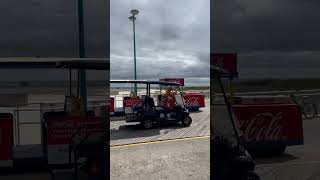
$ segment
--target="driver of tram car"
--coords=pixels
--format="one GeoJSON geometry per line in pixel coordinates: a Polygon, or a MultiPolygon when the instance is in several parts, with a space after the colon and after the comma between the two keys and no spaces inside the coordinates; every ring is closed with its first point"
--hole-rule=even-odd
{"type": "Polygon", "coordinates": [[[132,90],[130,93],[130,97],[133,98],[137,97],[136,96],[134,92],[132,90]]]}
{"type": "Polygon", "coordinates": [[[168,87],[166,90],[165,95],[168,96],[172,96],[173,95],[172,91],[172,87],[168,87]]]}
{"type": "Polygon", "coordinates": [[[164,97],[163,101],[164,99],[163,104],[164,102],[163,106],[167,108],[171,108],[172,105],[170,104],[174,96],[174,93],[172,91],[172,87],[168,87],[166,90],[165,95],[165,99],[164,97]]]}

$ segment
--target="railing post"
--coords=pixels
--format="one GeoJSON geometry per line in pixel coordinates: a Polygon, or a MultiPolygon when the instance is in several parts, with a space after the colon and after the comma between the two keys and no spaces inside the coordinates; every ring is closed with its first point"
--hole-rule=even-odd
{"type": "Polygon", "coordinates": [[[42,103],[40,103],[39,105],[40,113],[39,111],[40,115],[40,121],[41,135],[41,144],[43,147],[43,126],[42,111],[42,103]]]}
{"type": "Polygon", "coordinates": [[[21,144],[20,143],[20,127],[19,112],[19,104],[17,104],[17,108],[16,113],[17,111],[16,119],[17,117],[16,121],[17,119],[17,130],[16,128],[17,134],[17,145],[21,144]]]}

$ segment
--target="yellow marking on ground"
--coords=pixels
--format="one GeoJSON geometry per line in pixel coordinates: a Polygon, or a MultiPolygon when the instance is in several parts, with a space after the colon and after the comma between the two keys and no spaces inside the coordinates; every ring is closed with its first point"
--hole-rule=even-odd
{"type": "Polygon", "coordinates": [[[178,138],[172,139],[160,140],[144,142],[133,143],[129,144],[118,145],[114,145],[109,148],[113,149],[115,148],[130,147],[139,146],[143,145],[156,144],[168,142],[170,142],[185,141],[190,140],[201,139],[210,138],[210,136],[198,136],[194,137],[190,137],[178,138]]]}

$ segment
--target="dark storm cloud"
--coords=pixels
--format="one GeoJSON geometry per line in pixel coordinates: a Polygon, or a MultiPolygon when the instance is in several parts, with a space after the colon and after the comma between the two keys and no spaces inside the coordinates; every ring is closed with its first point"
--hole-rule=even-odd
{"type": "MultiPolygon", "coordinates": [[[[310,0],[303,1],[301,0],[260,0],[256,1],[250,0],[230,0],[228,1],[218,0],[214,2],[213,13],[213,27],[211,36],[213,37],[213,50],[217,52],[237,52],[239,55],[239,65],[240,77],[248,77],[257,75],[263,77],[263,72],[267,72],[266,76],[279,77],[311,77],[315,71],[310,68],[320,68],[319,56],[320,52],[320,34],[319,36],[320,24],[315,21],[320,18],[320,13],[318,9],[320,6],[320,1],[310,0]]],[[[320,73],[315,73],[313,76],[320,73]]]]}
{"type": "MultiPolygon", "coordinates": [[[[43,57],[79,57],[78,52],[78,28],[77,1],[51,0],[30,0],[26,1],[20,0],[1,0],[0,5],[0,57],[34,57],[38,56],[43,57]]],[[[84,15],[85,37],[86,57],[104,58],[108,56],[109,40],[108,42],[109,32],[109,24],[107,20],[109,12],[107,4],[107,0],[84,0],[84,15]]],[[[4,70],[0,69],[0,81],[22,81],[35,80],[33,81],[67,80],[68,75],[67,71],[45,70],[4,70]]],[[[96,72],[88,72],[88,79],[95,80],[107,80],[106,73],[96,72]]]]}
{"type": "MultiPolygon", "coordinates": [[[[78,30],[77,7],[77,1],[49,0],[34,0],[30,1],[14,0],[3,0],[0,4],[0,25],[1,23],[0,34],[1,38],[0,45],[0,56],[3,57],[31,57],[39,56],[46,57],[78,57],[78,30]]],[[[106,53],[107,45],[106,41],[107,37],[107,26],[106,22],[107,14],[107,6],[105,0],[94,0],[92,1],[84,0],[84,12],[85,36],[87,52],[87,57],[106,57],[106,53]]]]}
{"type": "Polygon", "coordinates": [[[209,18],[209,0],[203,0],[195,1],[191,0],[165,1],[151,1],[143,0],[139,1],[125,0],[120,1],[112,0],[111,5],[111,78],[118,79],[128,79],[133,77],[133,40],[132,23],[128,19],[131,9],[137,9],[141,12],[137,15],[136,28],[137,62],[138,78],[155,78],[172,76],[175,77],[209,77],[209,43],[210,39],[209,18]]]}

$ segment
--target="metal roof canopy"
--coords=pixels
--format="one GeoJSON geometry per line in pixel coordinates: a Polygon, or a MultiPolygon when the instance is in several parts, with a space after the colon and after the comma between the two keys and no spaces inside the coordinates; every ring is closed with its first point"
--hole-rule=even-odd
{"type": "Polygon", "coordinates": [[[161,88],[161,85],[176,86],[180,87],[180,84],[179,83],[171,82],[152,81],[144,80],[110,80],[110,84],[113,83],[120,83],[124,84],[126,83],[141,84],[145,84],[146,86],[146,95],[147,97],[151,97],[151,85],[154,84],[160,85],[161,88]]]}
{"type": "Polygon", "coordinates": [[[150,84],[148,85],[154,84],[165,85],[180,86],[180,84],[179,83],[171,82],[154,81],[140,80],[110,80],[110,83],[124,83],[122,84],[126,83],[141,84],[150,84]]]}
{"type": "Polygon", "coordinates": [[[77,69],[98,70],[110,70],[109,59],[97,58],[0,58],[0,69],[27,69],[42,68],[71,69],[77,69]]]}

